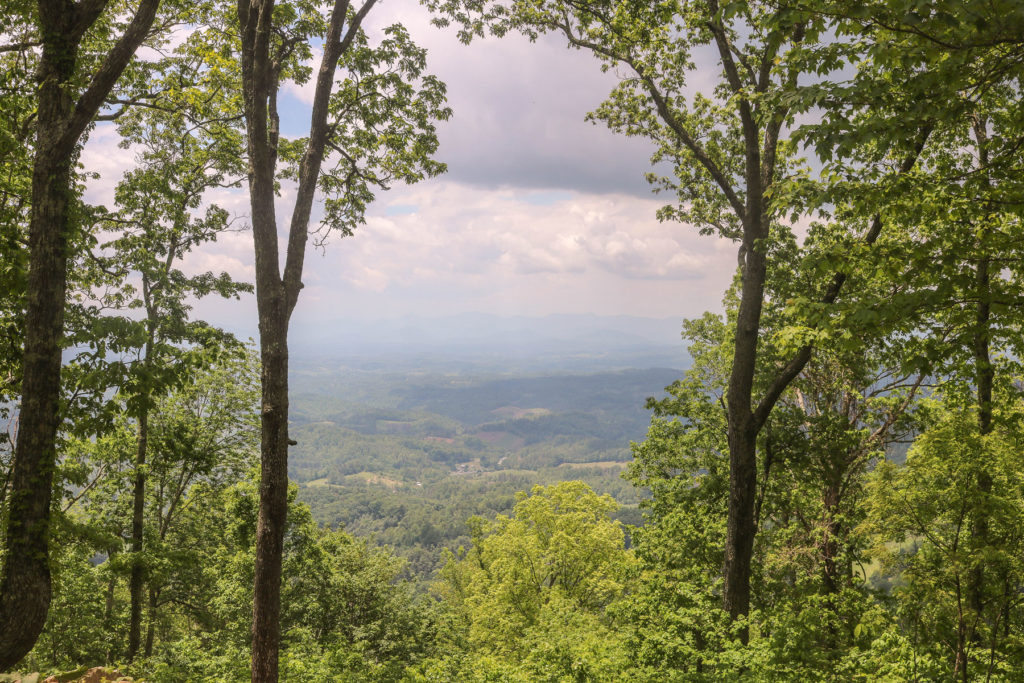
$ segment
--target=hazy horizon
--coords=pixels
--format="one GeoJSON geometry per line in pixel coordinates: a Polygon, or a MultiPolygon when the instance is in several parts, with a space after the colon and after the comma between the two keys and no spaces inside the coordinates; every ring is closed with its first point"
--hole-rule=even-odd
{"type": "MultiPolygon", "coordinates": [[[[474,369],[491,369],[502,366],[521,371],[545,371],[559,369],[581,372],[631,367],[688,367],[689,356],[680,334],[683,319],[619,315],[557,314],[542,316],[506,316],[466,311],[456,315],[432,317],[416,315],[378,318],[321,320],[314,325],[297,323],[289,335],[293,363],[301,364],[325,359],[369,362],[390,360],[395,368],[413,369],[417,366],[474,369]]],[[[241,337],[255,336],[255,329],[231,330],[241,337]]]]}

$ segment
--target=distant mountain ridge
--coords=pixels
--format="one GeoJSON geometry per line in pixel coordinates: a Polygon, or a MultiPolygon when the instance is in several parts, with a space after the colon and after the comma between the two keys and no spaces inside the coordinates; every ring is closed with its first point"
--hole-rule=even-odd
{"type": "Polygon", "coordinates": [[[417,316],[372,320],[338,320],[296,325],[290,336],[292,353],[298,359],[374,357],[445,361],[495,362],[505,359],[515,361],[516,369],[580,371],[630,367],[687,367],[690,360],[680,334],[682,318],[655,318],[569,314],[534,317],[520,316],[508,317],[482,313],[465,313],[457,315],[437,317],[417,316]]]}

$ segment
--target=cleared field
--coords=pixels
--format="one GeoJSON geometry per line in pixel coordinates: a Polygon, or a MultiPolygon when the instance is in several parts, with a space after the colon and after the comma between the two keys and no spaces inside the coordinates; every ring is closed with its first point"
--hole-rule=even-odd
{"type": "Polygon", "coordinates": [[[594,462],[574,463],[561,463],[557,468],[572,469],[588,469],[592,468],[597,469],[625,469],[628,463],[619,461],[598,461],[594,462]]]}
{"type": "Polygon", "coordinates": [[[346,481],[356,482],[382,486],[394,490],[405,486],[404,482],[375,473],[363,471],[352,475],[345,476],[346,481]]]}

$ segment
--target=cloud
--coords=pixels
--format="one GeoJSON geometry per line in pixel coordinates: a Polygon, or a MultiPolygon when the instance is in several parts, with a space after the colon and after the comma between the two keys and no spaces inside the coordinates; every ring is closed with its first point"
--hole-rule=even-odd
{"type": "MultiPolygon", "coordinates": [[[[314,46],[311,50],[312,54],[311,58],[303,63],[312,70],[310,78],[304,84],[298,84],[292,81],[287,82],[283,88],[284,93],[294,98],[299,102],[310,108],[313,104],[316,86],[316,78],[319,67],[323,57],[323,48],[314,46]]],[[[295,123],[303,123],[308,127],[309,122],[308,118],[295,123]]]]}
{"type": "MultiPolygon", "coordinates": [[[[656,221],[655,212],[662,200],[652,197],[643,176],[649,169],[650,143],[620,136],[583,119],[612,89],[616,75],[601,72],[597,61],[587,53],[569,50],[559,38],[547,35],[534,44],[518,36],[477,41],[468,47],[458,43],[453,30],[437,30],[419,4],[394,2],[380,5],[370,16],[370,34],[395,21],[403,21],[416,42],[428,48],[428,70],[446,81],[454,118],[439,125],[439,159],[448,163],[448,174],[412,187],[399,186],[380,197],[353,238],[331,240],[322,252],[310,248],[295,322],[350,316],[444,315],[474,310],[502,314],[594,313],[684,317],[719,308],[721,295],[735,271],[735,247],[726,241],[700,237],[690,226],[656,221]]],[[[112,205],[113,187],[134,160],[134,152],[120,149],[112,126],[100,125],[81,156],[84,167],[103,176],[89,183],[88,200],[112,205]]],[[[189,272],[226,271],[239,279],[253,280],[253,253],[251,232],[230,232],[198,250],[185,261],[189,272]]],[[[282,131],[288,135],[305,135],[314,86],[288,86],[282,102],[282,131]]],[[[211,321],[241,327],[256,320],[252,296],[240,303],[206,300],[197,304],[196,314],[211,321]]],[[[237,216],[239,228],[248,223],[249,200],[244,190],[223,190],[207,196],[237,216]]],[[[278,203],[279,229],[285,231],[295,188],[285,182],[278,203]]]]}
{"type": "Polygon", "coordinates": [[[211,272],[217,275],[224,272],[228,273],[233,279],[244,282],[251,282],[255,275],[255,267],[250,263],[246,263],[240,258],[221,253],[215,253],[208,250],[190,255],[182,265],[182,270],[187,275],[195,275],[207,272],[211,272]]]}
{"type": "Polygon", "coordinates": [[[123,148],[118,145],[121,140],[113,123],[100,123],[89,133],[88,140],[82,151],[79,161],[82,170],[89,174],[97,174],[99,178],[93,178],[88,181],[84,198],[86,202],[95,205],[104,205],[109,209],[114,209],[114,191],[125,172],[136,166],[136,152],[129,148],[123,148]]]}
{"type": "MultiPolygon", "coordinates": [[[[617,81],[615,74],[602,72],[598,61],[585,51],[569,50],[559,36],[541,36],[535,44],[518,34],[477,40],[467,47],[458,41],[454,29],[441,30],[431,24],[429,11],[415,3],[395,3],[378,6],[368,17],[366,27],[371,42],[380,40],[384,27],[399,22],[406,26],[415,42],[428,50],[427,70],[445,82],[453,118],[438,124],[439,150],[436,158],[447,163],[451,180],[489,188],[509,187],[628,193],[645,196],[651,192],[645,179],[653,146],[645,140],[617,135],[602,125],[586,122],[584,116],[602,102],[617,81]]],[[[282,102],[282,132],[292,136],[305,136],[315,87],[314,78],[302,85],[287,84],[282,102]]],[[[316,47],[309,63],[316,73],[323,51],[316,47]]]]}
{"type": "Polygon", "coordinates": [[[656,221],[657,201],[624,194],[569,193],[562,199],[540,204],[532,202],[528,191],[510,189],[490,190],[441,178],[418,186],[397,189],[375,207],[354,236],[329,243],[321,255],[307,257],[306,268],[317,276],[314,283],[309,277],[299,307],[308,315],[375,310],[395,313],[478,310],[509,314],[586,313],[664,315],[676,312],[681,292],[685,292],[686,316],[714,307],[732,276],[736,252],[713,238],[702,238],[690,226],[656,221]],[[417,206],[415,213],[393,214],[390,205],[417,206]]]}

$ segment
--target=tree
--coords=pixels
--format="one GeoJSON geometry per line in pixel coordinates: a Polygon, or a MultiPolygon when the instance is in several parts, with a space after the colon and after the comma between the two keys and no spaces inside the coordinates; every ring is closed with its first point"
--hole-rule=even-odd
{"type": "Polygon", "coordinates": [[[256,283],[262,369],[262,462],[253,613],[252,672],[253,681],[277,681],[278,668],[281,556],[287,506],[288,394],[288,325],[299,295],[313,201],[318,187],[327,194],[322,229],[349,235],[363,219],[363,211],[378,189],[386,189],[393,180],[412,182],[444,171],[444,166],[429,158],[437,146],[432,120],[447,118],[443,84],[423,72],[426,52],[416,47],[400,24],[387,28],[379,45],[373,47],[361,27],[376,0],[366,0],[357,11],[347,0],[334,0],[325,22],[320,2],[283,3],[275,7],[274,0],[251,0],[237,4],[241,70],[249,170],[248,181],[256,264],[256,283]],[[317,75],[308,139],[292,141],[281,138],[277,105],[280,86],[288,79],[303,81],[310,76],[300,61],[310,56],[310,40],[323,36],[323,55],[317,75]],[[276,184],[285,177],[297,183],[282,274],[275,210],[276,184]],[[346,77],[335,85],[340,67],[346,77]]]}
{"type": "Polygon", "coordinates": [[[623,526],[609,517],[618,506],[610,496],[598,496],[584,482],[568,481],[546,487],[536,485],[528,495],[520,491],[512,516],[499,515],[492,523],[479,518],[470,519],[472,546],[456,555],[448,551],[437,589],[466,628],[470,659],[454,677],[466,678],[482,667],[492,667],[487,658],[496,657],[503,663],[491,673],[506,680],[606,680],[627,667],[621,641],[607,608],[625,592],[627,574],[632,564],[632,555],[625,547],[623,526]]]}
{"type": "Polygon", "coordinates": [[[899,621],[915,635],[910,645],[922,676],[966,681],[1010,679],[1019,674],[1021,607],[1019,597],[1024,581],[1020,568],[1024,565],[1024,482],[1020,465],[1020,400],[1016,390],[1006,380],[995,384],[996,405],[988,429],[983,434],[970,392],[941,393],[927,403],[922,432],[908,454],[905,468],[886,463],[872,474],[866,528],[874,534],[874,553],[900,581],[894,590],[899,621]],[[978,516],[983,514],[987,528],[985,536],[973,532],[978,516]],[[982,574],[982,585],[976,586],[976,568],[980,565],[995,569],[982,574]],[[972,590],[982,591],[981,611],[974,609],[972,590]],[[979,487],[979,472],[987,473],[987,491],[979,487]],[[1009,401],[999,400],[1010,390],[1009,401]]]}
{"type": "MultiPolygon", "coordinates": [[[[61,349],[68,252],[75,225],[72,171],[80,141],[137,49],[149,35],[161,0],[142,0],[128,22],[120,25],[122,32],[91,70],[82,49],[87,33],[96,26],[107,26],[115,13],[106,0],[40,0],[34,9],[38,30],[34,43],[42,46],[36,76],[38,82],[29,233],[29,256],[18,439],[13,458],[3,573],[0,582],[0,668],[7,668],[19,660],[32,646],[45,623],[50,597],[50,578],[48,564],[49,523],[60,388],[61,349]]],[[[24,2],[16,8],[28,16],[30,8],[24,2]]]]}
{"type": "MultiPolygon", "coordinates": [[[[285,680],[325,680],[353,678],[386,681],[400,680],[403,668],[431,650],[436,637],[429,602],[415,597],[409,584],[400,578],[404,564],[385,550],[341,531],[322,528],[313,519],[307,507],[294,499],[298,488],[291,486],[283,565],[289,580],[282,584],[282,629],[288,634],[282,643],[281,668],[285,680]]],[[[138,669],[148,680],[173,682],[184,680],[245,680],[249,679],[252,584],[258,510],[258,474],[255,468],[240,480],[196,483],[181,500],[174,529],[168,537],[166,568],[160,572],[163,641],[155,644],[152,657],[142,661],[138,669]]]]}
{"type": "MultiPolygon", "coordinates": [[[[847,178],[861,177],[871,195],[879,192],[869,174],[863,174],[865,153],[897,142],[927,121],[933,140],[925,150],[912,185],[885,207],[907,243],[897,258],[903,262],[897,306],[885,306],[919,325],[910,342],[946,379],[973,384],[980,432],[983,437],[992,428],[992,394],[998,355],[1004,351],[1019,355],[1021,330],[1014,311],[1019,305],[1019,240],[1022,170],[1018,144],[1024,134],[1014,103],[1022,73],[1020,63],[1024,41],[1009,27],[1022,11],[1016,3],[988,0],[983,2],[941,3],[918,7],[911,3],[864,3],[855,10],[825,3],[809,9],[833,16],[838,36],[867,35],[873,57],[861,63],[851,83],[822,85],[815,100],[825,113],[822,122],[806,127],[819,148],[845,149],[847,178]]],[[[977,566],[968,582],[971,610],[983,614],[984,566],[977,566]]],[[[983,505],[973,517],[973,534],[984,537],[987,529],[983,505]]],[[[978,471],[979,498],[991,487],[987,472],[978,471]]],[[[864,51],[854,41],[842,40],[833,50],[864,51]]]]}
{"type": "MultiPolygon", "coordinates": [[[[767,366],[758,349],[763,340],[762,318],[767,282],[774,268],[791,268],[794,264],[770,259],[771,244],[788,220],[821,207],[822,192],[810,182],[790,135],[802,96],[801,77],[827,72],[840,65],[833,59],[808,68],[799,57],[819,43],[828,24],[816,14],[776,3],[661,2],[653,5],[623,0],[581,3],[570,0],[495,3],[488,0],[435,0],[432,5],[462,24],[465,41],[488,28],[497,35],[516,29],[533,38],[550,31],[564,36],[571,47],[591,51],[606,69],[621,68],[627,74],[592,116],[619,133],[648,137],[659,147],[651,160],[672,164],[672,177],[651,177],[658,187],[675,193],[678,203],[661,209],[660,219],[689,222],[701,230],[739,243],[739,298],[726,403],[730,473],[728,520],[723,565],[723,606],[733,618],[748,614],[752,550],[756,531],[755,509],[758,487],[757,440],[779,398],[810,360],[814,347],[813,334],[803,336],[777,365],[767,366]],[[689,93],[686,80],[697,70],[694,54],[705,46],[713,50],[722,68],[712,93],[689,93]],[[770,380],[755,392],[755,378],[760,371],[770,372],[770,380]]],[[[843,268],[823,273],[806,299],[819,311],[837,302],[848,274],[843,268]]],[[[879,215],[850,240],[869,252],[883,229],[879,215]]],[[[898,161],[897,174],[913,168],[922,140],[914,150],[898,161]]],[[[797,312],[793,323],[801,325],[803,312],[797,312]]],[[[844,221],[843,228],[861,227],[844,221]]]]}
{"type": "Polygon", "coordinates": [[[258,363],[253,349],[228,346],[203,351],[190,382],[155,403],[150,435],[154,457],[147,469],[153,487],[146,506],[146,523],[150,540],[146,553],[151,559],[146,568],[145,577],[148,590],[148,621],[144,653],[148,658],[153,652],[156,626],[160,620],[160,611],[174,605],[189,605],[203,602],[194,598],[194,588],[189,581],[207,561],[192,540],[202,532],[202,526],[184,530],[183,518],[194,523],[196,517],[188,517],[190,507],[203,506],[215,500],[217,493],[244,479],[252,470],[256,459],[257,427],[255,416],[258,403],[258,363]]]}
{"type": "MultiPolygon", "coordinates": [[[[189,301],[214,293],[228,298],[253,288],[233,281],[226,273],[188,276],[179,269],[180,260],[198,246],[213,241],[231,225],[226,211],[215,205],[207,205],[204,214],[196,215],[208,190],[229,185],[240,173],[238,155],[231,138],[223,135],[216,124],[221,113],[216,90],[195,96],[209,65],[182,50],[163,65],[163,78],[152,86],[163,92],[154,105],[129,112],[118,121],[125,142],[142,147],[139,167],[126,173],[115,194],[119,210],[103,218],[104,227],[120,236],[101,247],[101,255],[94,259],[100,279],[117,289],[105,295],[103,303],[112,308],[142,309],[142,320],[123,317],[101,323],[123,339],[99,345],[101,349],[119,348],[122,354],[137,356],[132,363],[114,362],[125,374],[118,387],[131,417],[136,420],[137,433],[131,557],[143,551],[146,501],[146,465],[149,437],[149,413],[158,397],[190,380],[200,356],[216,347],[234,345],[236,340],[205,323],[188,321],[189,301]],[[130,283],[136,277],[141,285],[138,289],[130,283]]],[[[145,566],[139,559],[131,567],[131,611],[127,660],[132,662],[140,646],[145,566]]]]}
{"type": "MultiPolygon", "coordinates": [[[[863,516],[863,476],[873,462],[912,427],[911,412],[927,373],[901,374],[900,356],[889,347],[872,324],[843,329],[864,343],[859,350],[818,352],[782,397],[758,438],[759,486],[754,510],[759,535],[753,549],[751,646],[738,651],[732,641],[736,634],[715,612],[728,502],[728,445],[725,406],[736,303],[734,289],[726,299],[726,318],[710,314],[683,324],[693,364],[682,379],[667,388],[668,398],[647,402],[654,412],[646,441],[636,444],[628,476],[635,485],[650,488],[643,525],[632,536],[642,570],[623,611],[635,626],[630,645],[638,664],[660,677],[674,672],[702,680],[716,680],[745,671],[760,673],[767,680],[796,671],[847,674],[858,671],[850,662],[860,645],[852,629],[873,605],[854,570],[864,558],[864,543],[855,530],[863,516]]],[[[760,351],[768,369],[788,352],[777,333],[787,329],[786,301],[814,286],[814,273],[779,273],[766,284],[770,295],[762,321],[766,338],[760,351]]],[[[860,292],[886,286],[885,281],[855,276],[850,281],[860,292]]],[[[757,388],[771,380],[771,370],[761,370],[755,379],[757,388]]]]}
{"type": "Polygon", "coordinates": [[[133,502],[136,480],[138,424],[124,404],[128,396],[115,397],[122,407],[115,424],[97,435],[70,434],[65,438],[58,473],[56,529],[62,553],[56,556],[56,602],[43,635],[27,661],[39,669],[93,663],[123,661],[133,609],[131,579],[135,567],[142,564],[148,597],[144,646],[148,658],[158,643],[158,633],[180,635],[178,621],[212,627],[206,606],[213,598],[207,574],[212,573],[211,547],[216,546],[207,507],[218,505],[224,492],[245,478],[254,468],[257,448],[258,369],[254,352],[237,346],[199,351],[189,364],[190,381],[162,396],[154,396],[150,406],[144,553],[125,553],[133,544],[133,502]]]}

